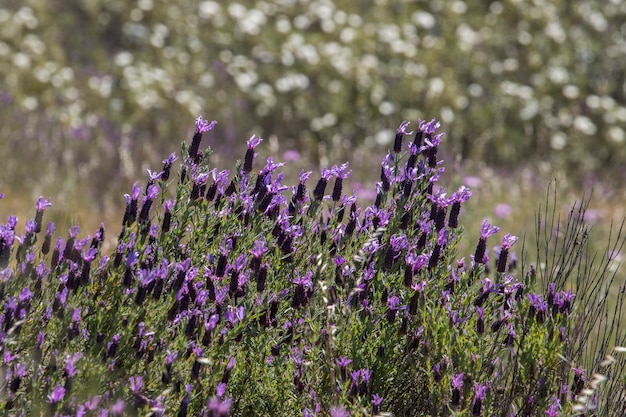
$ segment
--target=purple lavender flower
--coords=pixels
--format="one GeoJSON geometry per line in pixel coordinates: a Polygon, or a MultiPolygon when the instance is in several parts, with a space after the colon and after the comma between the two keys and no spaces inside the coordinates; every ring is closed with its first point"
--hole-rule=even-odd
{"type": "Polygon", "coordinates": [[[491,225],[487,219],[483,219],[479,241],[474,256],[474,262],[477,264],[485,264],[486,246],[486,240],[491,236],[497,233],[500,229],[498,227],[491,225]]]}
{"type": "Polygon", "coordinates": [[[120,398],[118,398],[115,403],[111,406],[110,410],[113,415],[119,416],[124,415],[125,406],[125,402],[120,398]]]}
{"type": "Polygon", "coordinates": [[[163,175],[163,171],[158,172],[147,169],[148,179],[148,183],[147,181],[148,187],[146,187],[146,191],[147,190],[149,186],[153,185],[157,180],[161,179],[163,175]]]}
{"type": "Polygon", "coordinates": [[[558,397],[557,396],[553,396],[553,402],[549,409],[545,411],[546,416],[549,417],[557,417],[559,416],[560,408],[560,402],[558,397]]]}
{"type": "Polygon", "coordinates": [[[337,364],[339,365],[340,369],[340,373],[342,381],[347,381],[347,367],[352,363],[352,359],[346,356],[340,356],[337,360],[337,364]]]}
{"type": "Polygon", "coordinates": [[[487,219],[483,219],[481,230],[480,234],[482,239],[486,239],[495,234],[499,232],[500,228],[496,226],[491,225],[487,219]]]}
{"type": "Polygon", "coordinates": [[[306,194],[306,182],[309,178],[312,173],[311,171],[307,171],[301,170],[299,176],[299,183],[297,187],[293,197],[294,201],[300,203],[304,203],[307,197],[306,194]]]}
{"type": "Polygon", "coordinates": [[[63,400],[64,394],[65,396],[65,389],[62,385],[58,384],[53,388],[53,389],[52,393],[47,396],[48,400],[49,403],[54,404],[58,403],[63,400]]]}
{"type": "Polygon", "coordinates": [[[138,223],[145,225],[149,224],[149,212],[151,208],[152,204],[156,197],[158,193],[159,188],[155,185],[148,186],[148,191],[146,197],[143,198],[143,203],[138,219],[138,223]]]}
{"type": "Polygon", "coordinates": [[[260,261],[264,253],[268,252],[268,247],[266,242],[264,238],[262,236],[260,237],[254,241],[253,248],[248,252],[253,255],[254,259],[258,259],[260,263],[260,261]]]}
{"type": "Polygon", "coordinates": [[[394,168],[390,165],[393,161],[393,157],[389,153],[385,158],[381,164],[380,185],[380,189],[377,194],[385,193],[389,191],[391,187],[391,181],[394,177],[393,172],[394,168]]]}
{"type": "Polygon", "coordinates": [[[209,123],[206,119],[205,121],[202,116],[198,116],[195,123],[196,130],[192,139],[192,142],[189,148],[188,153],[192,159],[196,159],[198,155],[199,148],[203,133],[205,133],[213,129],[217,123],[215,120],[209,123]]]}
{"type": "Polygon", "coordinates": [[[137,203],[141,190],[137,182],[133,185],[131,194],[125,194],[126,202],[126,207],[123,220],[123,226],[131,226],[134,221],[136,220],[138,208],[138,203],[137,203]]]}
{"type": "Polygon", "coordinates": [[[227,384],[223,382],[219,382],[216,388],[216,394],[217,398],[222,398],[224,395],[226,391],[227,384]]]}
{"type": "Polygon", "coordinates": [[[36,204],[36,211],[40,211],[42,212],[47,208],[51,206],[50,200],[46,200],[44,197],[40,196],[36,204]]]}
{"type": "Polygon", "coordinates": [[[452,399],[451,401],[453,406],[458,406],[460,403],[461,390],[463,386],[464,373],[460,372],[462,373],[457,374],[453,374],[451,380],[453,388],[452,399]]]}
{"type": "Polygon", "coordinates": [[[457,191],[450,196],[450,201],[452,202],[452,206],[450,212],[448,222],[448,226],[452,228],[458,228],[458,217],[460,212],[461,204],[466,201],[471,197],[471,193],[470,189],[462,185],[457,191]]]}
{"type": "Polygon", "coordinates": [[[130,391],[133,393],[138,393],[141,389],[143,385],[143,380],[141,376],[133,376],[129,378],[129,383],[130,391]]]}
{"type": "Polygon", "coordinates": [[[296,285],[292,302],[292,307],[297,309],[307,304],[312,293],[313,285],[312,281],[313,273],[312,271],[308,271],[305,275],[300,275],[296,270],[296,278],[292,279],[292,283],[296,285]]]}
{"type": "Polygon", "coordinates": [[[332,201],[338,202],[341,198],[343,187],[343,180],[349,176],[352,171],[348,169],[348,164],[347,162],[338,167],[334,165],[332,170],[335,176],[335,182],[332,194],[332,201]]]}
{"type": "Polygon", "coordinates": [[[313,192],[314,199],[317,201],[321,201],[323,198],[327,183],[333,174],[333,171],[323,167],[321,172],[321,176],[313,192]]]}
{"type": "Polygon", "coordinates": [[[585,384],[585,380],[584,373],[583,369],[577,368],[571,368],[574,372],[574,377],[573,382],[571,387],[571,391],[574,395],[578,395],[583,389],[585,384]]]}
{"type": "Polygon", "coordinates": [[[433,374],[435,382],[438,383],[440,382],[442,378],[441,369],[441,365],[437,363],[438,364],[433,365],[433,374]]]}
{"type": "Polygon", "coordinates": [[[429,168],[434,168],[437,164],[437,159],[438,147],[443,137],[443,133],[438,134],[434,136],[433,135],[438,128],[440,123],[435,123],[434,119],[429,122],[424,124],[420,123],[420,129],[424,129],[425,136],[424,140],[423,153],[427,156],[428,164],[429,168]]]}
{"type": "Polygon", "coordinates": [[[397,296],[394,295],[390,297],[389,298],[387,302],[387,310],[386,317],[389,323],[394,323],[399,308],[401,303],[401,299],[397,296]]]}
{"type": "Polygon", "coordinates": [[[13,377],[9,385],[11,392],[14,393],[18,390],[22,380],[27,374],[26,367],[26,363],[20,363],[15,367],[13,377]]]}
{"type": "Polygon", "coordinates": [[[482,416],[482,403],[485,397],[487,388],[484,384],[474,383],[474,397],[472,402],[473,406],[472,407],[472,416],[482,416]]]}
{"type": "Polygon", "coordinates": [[[384,398],[379,395],[380,394],[374,393],[372,397],[373,413],[373,415],[376,415],[380,413],[380,406],[384,400],[384,398]]]}
{"type": "Polygon", "coordinates": [[[341,406],[335,407],[331,407],[330,410],[330,416],[333,417],[349,417],[350,413],[344,409],[344,407],[340,405],[341,406]]]}
{"type": "Polygon", "coordinates": [[[413,133],[414,132],[407,132],[407,129],[410,124],[411,123],[407,121],[403,121],[399,126],[396,132],[393,149],[394,153],[398,153],[401,151],[402,147],[403,136],[406,134],[409,135],[413,133]]]}
{"type": "Polygon", "coordinates": [[[48,222],[47,226],[46,233],[43,244],[42,245],[42,249],[41,249],[43,254],[46,255],[49,253],[51,246],[51,242],[52,236],[56,229],[55,224],[54,222],[48,222]]]}
{"type": "Polygon", "coordinates": [[[502,240],[502,244],[497,262],[497,271],[501,273],[505,272],[507,264],[508,259],[509,249],[516,243],[519,238],[510,234],[506,234],[502,240]]]}
{"type": "Polygon", "coordinates": [[[221,383],[228,384],[231,374],[233,367],[234,369],[235,362],[235,358],[231,356],[232,357],[230,357],[223,375],[222,374],[221,383]]]}
{"type": "Polygon", "coordinates": [[[208,417],[227,417],[229,416],[232,404],[232,400],[230,397],[226,398],[220,398],[216,396],[210,398],[207,406],[208,410],[208,417]]]}
{"type": "Polygon", "coordinates": [[[177,159],[176,152],[172,152],[168,157],[161,162],[165,165],[163,165],[162,173],[160,178],[164,181],[166,181],[170,178],[171,168],[173,164],[177,159]]]}
{"type": "Polygon", "coordinates": [[[67,354],[64,361],[65,363],[65,371],[66,375],[68,378],[72,378],[77,375],[78,371],[78,370],[75,365],[77,361],[81,358],[82,358],[82,353],[78,352],[73,355],[71,355],[67,354]]]}
{"type": "Polygon", "coordinates": [[[575,294],[573,292],[571,288],[567,292],[561,291],[555,294],[554,299],[554,305],[558,311],[566,316],[568,316],[570,312],[572,304],[572,300],[575,298],[575,294]]]}
{"type": "Polygon", "coordinates": [[[50,200],[47,200],[40,196],[36,204],[36,213],[34,221],[35,223],[34,233],[38,233],[41,231],[43,215],[45,209],[51,206],[50,200]]]}
{"type": "Polygon", "coordinates": [[[484,309],[478,306],[475,306],[476,311],[477,315],[477,324],[476,329],[478,334],[480,335],[484,334],[485,327],[484,320],[484,309]]]}
{"type": "Polygon", "coordinates": [[[171,225],[171,222],[172,210],[174,206],[174,201],[170,199],[169,199],[164,202],[163,207],[165,212],[164,213],[163,222],[162,220],[161,230],[163,233],[167,233],[170,229],[171,225]]]}
{"type": "Polygon", "coordinates": [[[251,172],[252,169],[253,161],[255,155],[254,151],[257,146],[261,143],[263,139],[255,135],[251,135],[253,136],[247,141],[247,150],[245,155],[243,167],[243,171],[247,173],[251,172]]]}
{"type": "Polygon", "coordinates": [[[510,347],[512,346],[515,340],[516,334],[515,330],[514,329],[513,323],[509,323],[507,335],[505,337],[504,342],[503,342],[505,346],[510,347]]]}

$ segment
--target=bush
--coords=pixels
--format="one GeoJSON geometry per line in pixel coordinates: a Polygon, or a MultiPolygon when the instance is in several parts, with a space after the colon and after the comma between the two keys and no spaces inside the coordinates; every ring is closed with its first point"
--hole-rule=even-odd
{"type": "MultiPolygon", "coordinates": [[[[464,233],[458,214],[471,193],[465,186],[449,194],[438,182],[443,167],[436,157],[443,135],[436,120],[419,122],[414,135],[404,121],[397,130],[392,151],[382,161],[375,204],[365,207],[342,188],[351,171],[347,164],[323,169],[313,187],[310,172],[301,172],[298,185],[284,186],[281,165],[270,157],[259,170],[254,169],[258,136],[249,138],[244,159],[231,170],[218,171],[209,164],[210,149],[201,150],[202,136],[216,125],[198,117],[191,145],[183,145],[178,175],[172,174],[177,155],[166,158],[161,172],[151,175],[146,184],[136,183],[129,194],[116,250],[103,254],[104,225],[93,236],[79,237],[79,227],[71,227],[68,238],[54,238],[54,223],[43,229],[43,215],[50,203],[41,197],[34,219],[26,221],[24,235],[16,235],[16,216],[0,227],[2,381],[0,399],[3,411],[10,415],[25,409],[31,415],[200,415],[209,416],[374,415],[384,411],[403,416],[434,415],[565,415],[581,407],[606,416],[624,409],[624,357],[611,357],[597,366],[595,356],[609,352],[610,343],[625,344],[622,285],[613,316],[608,314],[609,257],[599,265],[585,251],[589,234],[582,219],[584,204],[572,212],[564,231],[558,229],[559,219],[539,217],[538,269],[522,258],[521,272],[512,249],[518,238],[505,234],[491,263],[487,243],[500,230],[485,220],[474,253],[460,258],[456,248],[464,233]],[[595,370],[619,360],[605,375],[610,377],[606,390],[598,390],[602,378],[595,370]]],[[[621,232],[612,249],[621,250],[621,232]]]]}

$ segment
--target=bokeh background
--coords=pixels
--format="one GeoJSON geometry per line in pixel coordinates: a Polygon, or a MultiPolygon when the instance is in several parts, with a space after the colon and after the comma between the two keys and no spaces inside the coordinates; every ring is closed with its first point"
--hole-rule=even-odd
{"type": "Polygon", "coordinates": [[[532,235],[535,212],[544,201],[549,182],[557,178],[560,211],[594,190],[587,221],[598,228],[598,250],[602,253],[611,222],[625,216],[626,144],[626,2],[621,0],[515,0],[472,2],[445,0],[419,1],[278,0],[274,1],[110,0],[2,0],[0,7],[0,188],[0,216],[18,214],[21,224],[34,214],[34,204],[39,194],[53,201],[49,217],[63,230],[78,222],[86,235],[104,222],[112,240],[121,227],[124,197],[136,180],[146,180],[146,169],[160,170],[162,160],[191,138],[197,115],[220,122],[202,144],[213,148],[212,162],[219,168],[232,168],[253,132],[265,139],[258,152],[289,163],[287,173],[350,161],[353,185],[364,199],[378,177],[380,159],[388,150],[400,121],[439,118],[447,134],[442,150],[450,190],[463,183],[474,191],[462,217],[470,236],[476,236],[483,216],[515,235],[532,235]]]}

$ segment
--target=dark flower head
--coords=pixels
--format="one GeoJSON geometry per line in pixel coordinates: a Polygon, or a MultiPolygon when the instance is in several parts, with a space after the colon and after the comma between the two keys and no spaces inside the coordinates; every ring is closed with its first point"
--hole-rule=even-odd
{"type": "Polygon", "coordinates": [[[411,123],[407,121],[403,121],[398,128],[396,132],[394,143],[393,151],[396,153],[400,152],[402,148],[402,144],[403,136],[406,134],[411,134],[414,132],[407,132],[407,129],[410,124],[411,123]]]}

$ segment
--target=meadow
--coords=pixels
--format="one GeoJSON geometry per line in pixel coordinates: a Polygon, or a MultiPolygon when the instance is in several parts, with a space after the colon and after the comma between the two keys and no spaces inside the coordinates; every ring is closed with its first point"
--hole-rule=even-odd
{"type": "Polygon", "coordinates": [[[2,331],[1,408],[6,415],[346,415],[565,415],[576,414],[620,416],[626,404],[624,286],[622,219],[626,217],[624,150],[626,113],[623,28],[626,6],[623,1],[505,1],[475,7],[460,1],[374,1],[369,8],[341,1],[138,2],[9,0],[0,7],[0,153],[4,156],[0,176],[2,235],[2,331]],[[489,239],[482,259],[476,248],[489,239]]]}

